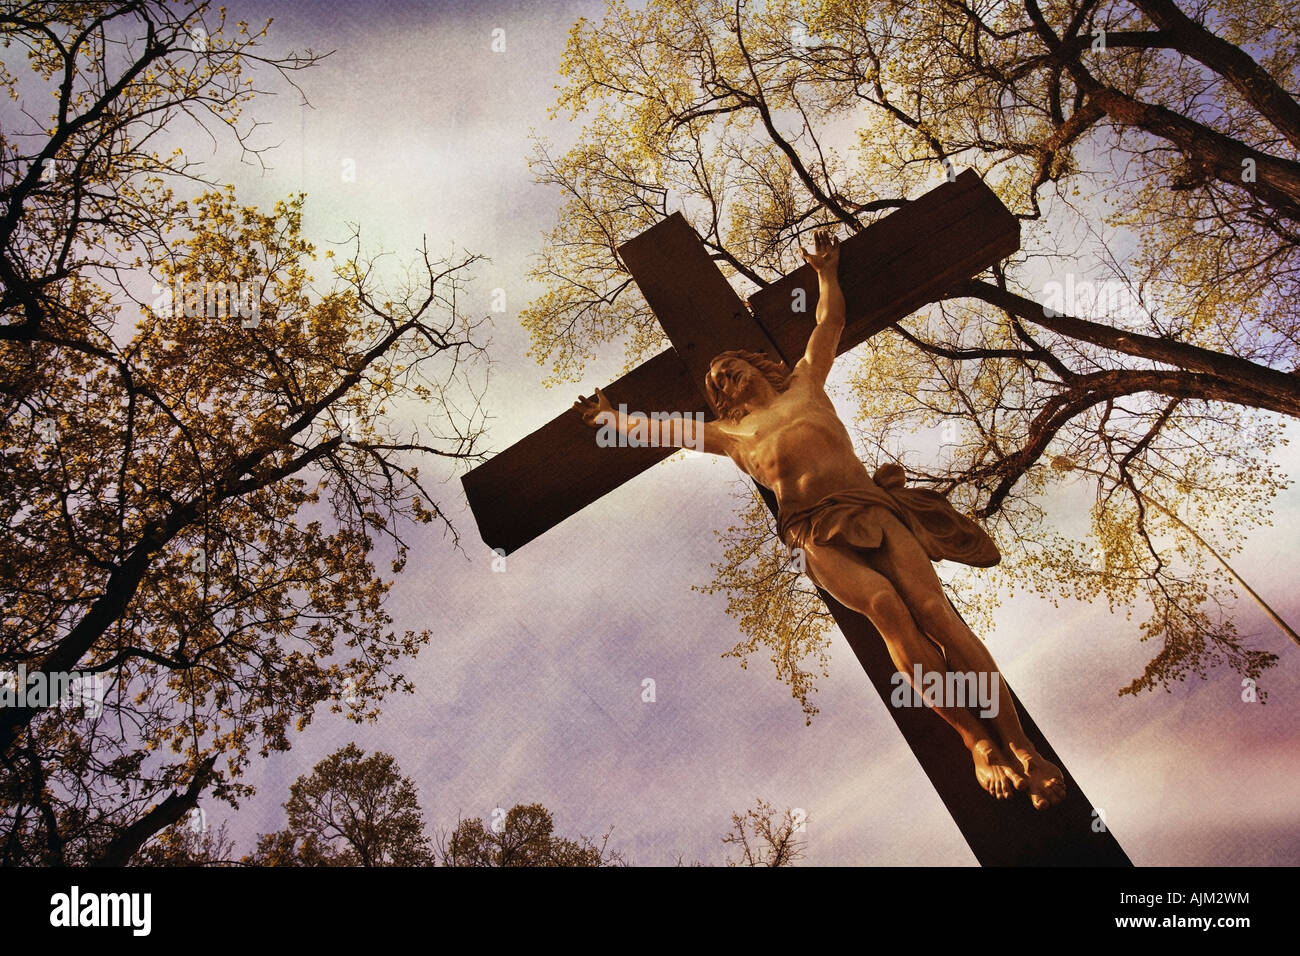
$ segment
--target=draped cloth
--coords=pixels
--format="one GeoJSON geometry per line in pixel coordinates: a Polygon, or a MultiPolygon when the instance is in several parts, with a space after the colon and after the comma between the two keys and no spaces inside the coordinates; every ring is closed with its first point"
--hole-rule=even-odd
{"type": "Polygon", "coordinates": [[[808,543],[840,544],[858,548],[876,548],[881,546],[884,530],[876,508],[884,508],[893,513],[911,531],[932,561],[951,560],[977,567],[990,567],[1000,562],[1000,553],[994,542],[976,522],[956,511],[944,496],[931,490],[905,487],[905,473],[898,464],[883,465],[863,486],[843,490],[830,495],[808,508],[778,515],[778,534],[790,549],[805,548],[808,543]]]}

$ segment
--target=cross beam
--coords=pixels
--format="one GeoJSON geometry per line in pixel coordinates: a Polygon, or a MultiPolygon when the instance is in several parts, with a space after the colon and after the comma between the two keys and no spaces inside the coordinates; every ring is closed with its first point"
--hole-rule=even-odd
{"type": "MultiPolygon", "coordinates": [[[[619,254],[674,345],[604,389],[611,402],[639,411],[712,412],[701,390],[710,359],[723,350],[745,348],[778,355],[793,368],[814,325],[818,283],[812,267],[804,266],[753,295],[746,310],[681,214],[675,214],[619,247],[619,254]]],[[[1002,685],[1015,702],[1026,734],[1043,755],[1062,768],[1070,792],[1064,804],[1036,812],[1024,796],[998,803],[976,785],[968,753],[950,727],[928,709],[890,707],[895,669],[879,633],[869,621],[819,590],[833,617],[981,865],[1130,865],[1111,833],[1097,828],[1092,806],[1008,686],[1002,685]]],[[[967,171],[841,243],[840,272],[846,303],[846,325],[838,351],[846,351],[1019,248],[1018,222],[974,173],[967,171]]],[[[572,409],[461,479],[486,544],[511,551],[675,451],[670,448],[598,448],[588,427],[572,409]]],[[[767,489],[757,486],[775,515],[775,500],[767,489]]]]}
{"type": "MultiPolygon", "coordinates": [[[[1019,246],[1019,224],[974,172],[966,171],[841,242],[840,276],[846,302],[846,327],[838,347],[841,354],[1014,252],[1019,246]]],[[[571,408],[461,478],[483,540],[492,548],[509,554],[673,453],[672,448],[599,448],[581,417],[571,408]]],[[[680,214],[675,214],[620,247],[625,264],[638,247],[661,241],[711,268],[697,276],[698,288],[685,289],[672,268],[662,275],[634,275],[648,301],[660,289],[660,307],[676,302],[675,295],[689,296],[690,307],[682,310],[683,322],[722,321],[732,337],[727,348],[743,347],[752,326],[749,313],[703,251],[698,239],[680,214]]],[[[638,411],[668,410],[713,415],[701,390],[702,378],[691,374],[678,348],[667,348],[603,389],[611,402],[638,411]]],[[[813,269],[804,266],[749,297],[753,317],[787,363],[801,354],[814,324],[818,285],[813,269]],[[802,289],[808,303],[805,313],[791,310],[795,289],[802,289]]]]}

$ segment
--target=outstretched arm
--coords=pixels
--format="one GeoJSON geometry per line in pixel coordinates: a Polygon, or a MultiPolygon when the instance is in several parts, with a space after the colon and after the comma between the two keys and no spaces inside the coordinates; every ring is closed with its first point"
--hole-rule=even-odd
{"type": "Polygon", "coordinates": [[[841,335],[845,326],[845,304],[837,273],[839,261],[839,243],[827,230],[818,230],[814,235],[815,251],[802,250],[806,260],[815,270],[819,279],[819,297],[816,318],[817,324],[808,341],[804,357],[796,364],[795,373],[812,379],[819,386],[823,386],[835,359],[841,335]]]}
{"type": "Polygon", "coordinates": [[[623,439],[625,444],[632,446],[679,447],[721,455],[729,455],[732,438],[715,422],[704,422],[701,417],[694,417],[654,413],[651,417],[613,408],[601,389],[596,389],[595,395],[587,397],[580,396],[574,404],[588,425],[596,429],[608,428],[623,439]]]}

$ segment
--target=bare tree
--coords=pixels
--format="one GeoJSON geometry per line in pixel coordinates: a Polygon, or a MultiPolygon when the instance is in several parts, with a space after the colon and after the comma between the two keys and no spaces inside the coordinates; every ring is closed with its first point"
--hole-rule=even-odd
{"type": "Polygon", "coordinates": [[[574,839],[556,836],[551,812],[540,804],[519,805],[496,815],[487,826],[481,818],[460,820],[452,832],[443,834],[439,840],[439,858],[444,866],[463,867],[594,867],[627,865],[622,854],[607,847],[612,828],[597,841],[581,835],[574,839]]]}
{"type": "Polygon", "coordinates": [[[762,867],[793,866],[806,853],[806,840],[801,836],[805,831],[807,816],[800,811],[789,809],[778,813],[769,802],[759,798],[754,806],[744,812],[732,814],[733,830],[722,837],[722,843],[738,851],[738,856],[727,858],[727,866],[762,867]]]}

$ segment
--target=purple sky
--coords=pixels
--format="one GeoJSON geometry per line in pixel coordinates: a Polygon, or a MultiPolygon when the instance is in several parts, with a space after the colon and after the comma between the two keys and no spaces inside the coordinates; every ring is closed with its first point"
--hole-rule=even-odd
{"type": "MultiPolygon", "coordinates": [[[[360,727],[323,712],[287,754],[254,763],[248,776],[261,792],[237,811],[210,803],[209,824],[227,820],[243,851],[257,832],[281,827],[288,784],[347,741],[391,752],[418,783],[428,818],[440,828],[520,802],[541,802],[553,811],[562,834],[614,832],[610,842],[639,864],[722,861],[730,814],[761,798],[807,811],[808,864],[975,864],[967,848],[839,634],[811,728],[761,653],[747,671],[719,656],[740,638],[721,598],[698,594],[720,552],[711,531],[732,520],[738,472],[730,462],[699,457],[662,464],[510,557],[506,574],[495,574],[455,481],[444,485],[442,501],[462,534],[463,554],[429,528],[410,532],[417,544],[389,602],[398,628],[432,628],[433,643],[406,667],[418,693],[392,702],[377,725],[360,727]],[[656,680],[657,701],[640,700],[645,677],[656,680]]],[[[540,290],[524,276],[557,212],[558,195],[533,183],[526,162],[530,127],[563,148],[576,134],[564,121],[546,119],[566,34],[577,16],[600,17],[602,3],[230,3],[230,20],[275,18],[268,49],[337,51],[300,79],[315,109],[301,110],[292,91],[250,106],[275,149],[269,173],[229,164],[196,139],[192,158],[212,161],[212,175],[235,182],[241,202],[267,206],[299,188],[309,193],[303,231],[321,252],[358,221],[368,248],[409,256],[426,233],[434,250],[467,249],[485,254],[466,311],[489,314],[491,289],[505,288],[509,312],[493,316],[490,448],[501,450],[616,374],[622,351],[607,348],[580,386],[545,390],[516,315],[540,290]],[[506,52],[489,52],[495,28],[505,30],[506,52]],[[356,182],[342,182],[342,161],[355,161],[356,182]]],[[[1296,774],[1298,653],[1251,605],[1241,605],[1238,628],[1284,659],[1265,679],[1272,699],[1265,707],[1240,701],[1240,679],[1227,671],[1138,698],[1116,696],[1155,652],[1137,640],[1141,616],[1020,595],[1001,606],[988,644],[1014,687],[1137,864],[1300,863],[1300,774],[1296,774]]],[[[1300,619],[1300,599],[1293,586],[1300,493],[1293,489],[1278,500],[1273,525],[1252,536],[1237,566],[1292,623],[1300,619]]],[[[1065,530],[1081,531],[1089,493],[1079,489],[1046,503],[1065,530]]],[[[1300,454],[1291,451],[1276,460],[1291,475],[1300,469],[1300,454]]]]}

